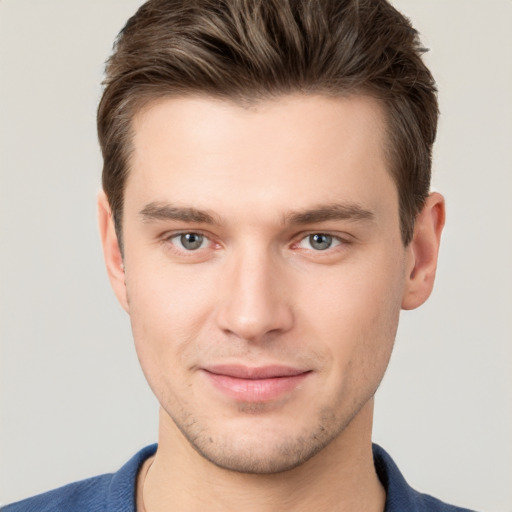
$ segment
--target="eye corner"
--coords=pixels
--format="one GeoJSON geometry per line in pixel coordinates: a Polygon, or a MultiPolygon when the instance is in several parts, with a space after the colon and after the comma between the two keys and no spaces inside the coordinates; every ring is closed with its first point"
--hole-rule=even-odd
{"type": "Polygon", "coordinates": [[[353,236],[346,233],[341,233],[318,229],[320,230],[312,230],[298,234],[294,238],[294,240],[289,248],[305,255],[310,255],[317,258],[339,255],[343,253],[356,241],[353,236]]]}
{"type": "Polygon", "coordinates": [[[302,235],[300,239],[295,242],[294,246],[300,248],[317,252],[323,252],[342,244],[345,242],[341,237],[327,232],[318,231],[307,233],[302,235]]]}

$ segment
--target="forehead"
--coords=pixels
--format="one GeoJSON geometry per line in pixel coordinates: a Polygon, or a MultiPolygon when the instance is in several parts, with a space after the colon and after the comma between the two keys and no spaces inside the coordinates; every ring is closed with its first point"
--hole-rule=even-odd
{"type": "Polygon", "coordinates": [[[163,99],[150,104],[137,114],[133,123],[133,149],[126,189],[126,205],[134,199],[139,206],[153,202],[170,202],[206,208],[250,210],[256,211],[264,205],[279,210],[304,208],[305,203],[330,203],[342,201],[354,203],[378,201],[380,196],[396,202],[396,192],[389,173],[385,156],[385,125],[383,108],[378,100],[368,96],[333,97],[295,94],[245,105],[209,97],[180,97],[163,99]]]}
{"type": "Polygon", "coordinates": [[[302,139],[309,138],[310,142],[323,140],[325,148],[334,138],[337,145],[347,142],[347,146],[362,136],[379,147],[384,142],[385,128],[385,115],[383,102],[372,96],[360,94],[337,96],[295,93],[273,97],[263,100],[241,101],[215,98],[207,95],[194,95],[158,98],[145,104],[136,114],[133,120],[134,146],[140,151],[148,140],[147,134],[156,142],[155,136],[159,131],[163,136],[170,135],[177,136],[175,146],[184,149],[183,143],[192,141],[194,145],[208,143],[219,145],[226,141],[226,137],[245,142],[249,140],[267,142],[271,139],[280,145],[284,143],[294,146],[302,139]],[[276,140],[275,133],[280,131],[280,137],[276,140]]]}

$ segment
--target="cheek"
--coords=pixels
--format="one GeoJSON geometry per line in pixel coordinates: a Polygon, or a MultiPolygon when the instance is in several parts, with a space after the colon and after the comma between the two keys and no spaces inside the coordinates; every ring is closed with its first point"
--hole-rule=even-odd
{"type": "Polygon", "coordinates": [[[183,369],[194,364],[193,356],[197,351],[196,345],[208,317],[208,303],[212,294],[204,280],[192,278],[190,272],[181,272],[160,266],[139,266],[136,273],[130,273],[130,268],[127,264],[127,278],[126,282],[129,305],[129,311],[136,351],[144,372],[152,387],[156,384],[156,380],[171,379],[183,369]]]}
{"type": "Polygon", "coordinates": [[[296,295],[297,304],[303,304],[303,318],[307,319],[306,329],[315,333],[314,337],[325,345],[338,372],[357,372],[361,374],[376,374],[378,368],[384,371],[390,356],[397,328],[404,283],[404,264],[399,258],[391,259],[388,254],[400,254],[387,250],[367,262],[330,269],[329,274],[323,280],[324,286],[320,287],[313,281],[296,295]]]}

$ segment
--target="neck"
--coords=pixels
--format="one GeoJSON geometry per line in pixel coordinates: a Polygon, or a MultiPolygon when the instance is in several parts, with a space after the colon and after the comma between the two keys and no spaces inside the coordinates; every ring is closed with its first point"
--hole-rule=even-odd
{"type": "Polygon", "coordinates": [[[375,472],[371,444],[371,431],[373,404],[372,400],[366,404],[342,433],[324,449],[302,465],[291,470],[269,475],[239,473],[219,468],[199,455],[182,435],[165,412],[161,411],[158,449],[153,460],[149,461],[140,473],[137,494],[139,512],[157,512],[172,510],[177,512],[243,510],[251,512],[290,511],[298,512],[315,510],[343,512],[383,512],[385,502],[385,492],[375,472]]]}

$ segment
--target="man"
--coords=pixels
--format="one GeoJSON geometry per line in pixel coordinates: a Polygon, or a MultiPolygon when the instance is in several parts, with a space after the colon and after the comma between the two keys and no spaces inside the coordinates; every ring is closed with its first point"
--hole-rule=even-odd
{"type": "Polygon", "coordinates": [[[151,0],[125,25],[108,65],[105,91],[98,110],[98,131],[104,159],[103,190],[98,202],[101,235],[108,273],[119,302],[130,315],[136,348],[145,375],[161,406],[158,445],[141,451],[117,473],[86,480],[10,506],[3,510],[134,510],[152,512],[167,510],[317,510],[368,511],[461,510],[410,489],[385,450],[371,444],[373,398],[389,361],[401,309],[420,307],[432,290],[444,217],[444,200],[438,193],[429,194],[431,157],[438,115],[434,81],[420,58],[421,46],[408,21],[384,1],[227,0],[223,2],[151,0]]]}

